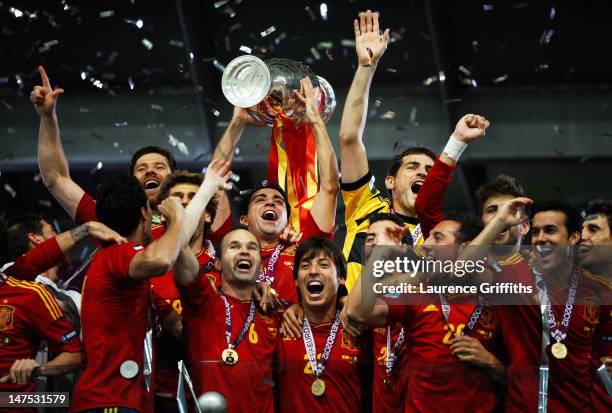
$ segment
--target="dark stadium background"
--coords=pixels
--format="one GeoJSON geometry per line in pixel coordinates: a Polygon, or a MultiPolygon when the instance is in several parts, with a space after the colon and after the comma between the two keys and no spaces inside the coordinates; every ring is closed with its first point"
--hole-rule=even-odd
{"type": "MultiPolygon", "coordinates": [[[[72,224],[39,180],[36,158],[36,144],[39,119],[27,97],[39,80],[35,67],[43,63],[53,83],[66,89],[58,108],[63,143],[75,181],[91,192],[108,174],[125,169],[132,153],[139,147],[152,144],[171,147],[183,168],[198,169],[206,164],[233,111],[220,92],[221,71],[217,67],[244,53],[239,49],[244,45],[260,58],[281,57],[303,60],[334,86],[339,103],[328,128],[335,147],[344,99],[354,71],[355,51],[345,40],[353,41],[352,18],[367,7],[379,12],[383,27],[392,28],[392,41],[380,64],[373,83],[365,141],[372,170],[381,186],[387,159],[407,145],[422,144],[440,150],[462,113],[483,113],[492,123],[485,140],[472,145],[464,155],[446,200],[447,209],[474,210],[473,189],[501,172],[515,176],[535,200],[563,199],[580,208],[592,197],[612,197],[610,181],[612,150],[612,61],[610,57],[612,4],[606,1],[390,1],[328,0],[326,21],[321,17],[321,2],[233,0],[222,2],[178,0],[174,1],[30,1],[0,0],[0,213],[9,215],[30,210],[41,212],[63,230],[72,224]],[[168,141],[183,142],[190,153],[182,153],[168,141]],[[445,82],[431,80],[443,70],[445,82]]],[[[233,168],[240,177],[239,189],[247,189],[264,178],[270,129],[245,131],[233,168]]],[[[336,222],[343,222],[343,207],[340,201],[336,222]]],[[[337,240],[342,242],[340,225],[337,240]]]]}

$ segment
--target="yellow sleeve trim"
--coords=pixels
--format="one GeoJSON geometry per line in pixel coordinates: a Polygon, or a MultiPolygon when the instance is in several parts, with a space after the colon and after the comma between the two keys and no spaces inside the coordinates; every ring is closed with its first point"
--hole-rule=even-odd
{"type": "Polygon", "coordinates": [[[27,289],[34,291],[38,294],[42,301],[54,320],[56,320],[63,317],[63,313],[57,302],[53,296],[47,291],[45,287],[35,283],[25,281],[21,281],[10,277],[7,280],[7,284],[16,287],[27,289]]]}

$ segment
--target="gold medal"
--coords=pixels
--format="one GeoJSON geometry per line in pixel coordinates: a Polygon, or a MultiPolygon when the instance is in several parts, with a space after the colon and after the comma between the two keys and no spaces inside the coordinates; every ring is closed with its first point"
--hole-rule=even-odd
{"type": "Polygon", "coordinates": [[[225,363],[229,365],[233,365],[237,363],[238,361],[238,353],[234,350],[232,348],[228,348],[222,351],[222,359],[225,363]]]}
{"type": "Polygon", "coordinates": [[[562,343],[558,340],[557,342],[553,344],[551,348],[551,352],[554,357],[558,359],[563,359],[567,356],[568,350],[567,352],[567,347],[562,343]]]}
{"type": "Polygon", "coordinates": [[[325,390],[325,382],[321,379],[317,378],[312,384],[311,386],[311,390],[312,394],[318,397],[324,394],[325,390]]]}

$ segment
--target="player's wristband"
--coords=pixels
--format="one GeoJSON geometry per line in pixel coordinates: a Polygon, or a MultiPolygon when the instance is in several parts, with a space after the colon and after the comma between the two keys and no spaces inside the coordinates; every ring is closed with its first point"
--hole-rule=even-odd
{"type": "Polygon", "coordinates": [[[443,151],[447,154],[447,156],[457,162],[459,158],[467,146],[467,143],[461,141],[456,138],[452,135],[451,135],[443,151]]]}

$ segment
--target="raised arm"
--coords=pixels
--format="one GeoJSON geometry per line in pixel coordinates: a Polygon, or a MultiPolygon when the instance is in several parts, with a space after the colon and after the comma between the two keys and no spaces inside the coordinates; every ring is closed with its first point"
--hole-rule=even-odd
{"type": "Polygon", "coordinates": [[[188,286],[192,284],[197,278],[199,274],[199,267],[198,262],[194,254],[189,247],[183,247],[176,261],[173,272],[174,279],[177,285],[188,286]]]}
{"type": "Polygon", "coordinates": [[[71,250],[79,243],[90,236],[102,242],[113,242],[119,244],[127,242],[125,238],[101,223],[92,221],[73,228],[43,242],[24,254],[16,258],[14,263],[9,267],[4,270],[5,274],[21,279],[28,280],[34,280],[36,276],[47,271],[62,262],[71,250]]]}
{"type": "Polygon", "coordinates": [[[375,72],[378,61],[386,49],[389,38],[389,28],[380,36],[378,17],[368,9],[367,13],[361,13],[359,20],[354,20],[354,26],[356,49],[358,60],[358,66],[345,103],[340,128],[340,148],[341,172],[343,183],[350,183],[355,182],[367,174],[369,169],[366,151],[363,142],[363,134],[367,116],[370,85],[375,72]]]}
{"type": "Polygon", "coordinates": [[[345,306],[344,311],[349,321],[353,323],[362,324],[377,327],[381,327],[386,325],[389,312],[389,307],[387,303],[377,295],[374,289],[375,278],[373,272],[374,262],[386,259],[380,248],[375,248],[367,260],[359,280],[356,282],[348,296],[345,306]]]}
{"type": "Polygon", "coordinates": [[[321,231],[328,233],[332,232],[335,224],[335,214],[337,203],[337,195],[339,191],[339,174],[336,156],[325,125],[320,116],[316,108],[316,104],[315,91],[309,78],[307,77],[301,80],[301,88],[300,92],[294,91],[295,98],[306,108],[303,120],[312,127],[315,136],[316,150],[319,168],[319,190],[311,208],[310,212],[317,225],[321,231]]]}
{"type": "Polygon", "coordinates": [[[429,172],[415,200],[415,208],[424,238],[427,238],[432,228],[444,219],[443,203],[446,192],[450,184],[455,167],[460,155],[470,142],[483,138],[489,123],[483,116],[469,114],[462,117],[458,122],[444,150],[436,160],[432,168],[429,172]]]}
{"type": "Polygon", "coordinates": [[[230,162],[216,159],[209,164],[203,181],[198,190],[191,201],[185,209],[185,215],[183,227],[183,235],[181,247],[186,246],[197,229],[197,226],[206,207],[214,195],[220,190],[227,189],[227,182],[231,175],[230,166],[230,162]]]}
{"type": "Polygon", "coordinates": [[[70,178],[68,165],[62,148],[56,110],[57,98],[65,91],[60,88],[52,89],[49,80],[43,67],[39,66],[39,71],[42,81],[42,86],[36,86],[30,95],[30,99],[41,119],[39,131],[38,150],[38,162],[44,184],[54,197],[74,220],[78,205],[84,194],[83,190],[70,178]]]}
{"type": "Polygon", "coordinates": [[[158,239],[149,244],[144,250],[135,255],[131,261],[129,267],[129,278],[140,279],[153,277],[161,275],[169,271],[173,266],[178,256],[181,247],[182,233],[182,226],[184,222],[184,208],[177,197],[167,197],[158,207],[158,211],[166,221],[167,225],[165,233],[158,239]]]}

